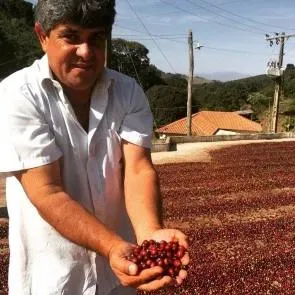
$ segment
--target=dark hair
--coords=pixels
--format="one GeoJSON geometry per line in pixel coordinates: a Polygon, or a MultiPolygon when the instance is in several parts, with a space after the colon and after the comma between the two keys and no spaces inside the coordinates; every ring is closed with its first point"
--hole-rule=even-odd
{"type": "Polygon", "coordinates": [[[109,28],[113,25],[116,12],[115,11],[115,0],[39,0],[35,8],[35,22],[39,22],[46,35],[58,25],[67,23],[87,28],[93,28],[100,27],[109,28]]]}

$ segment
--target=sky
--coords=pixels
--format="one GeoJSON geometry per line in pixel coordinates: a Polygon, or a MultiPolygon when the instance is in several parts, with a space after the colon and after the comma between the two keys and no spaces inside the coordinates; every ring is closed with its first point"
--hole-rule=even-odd
{"type": "MultiPolygon", "coordinates": [[[[265,34],[273,35],[275,32],[280,33],[284,32],[288,35],[295,34],[295,0],[289,0],[155,0],[116,0],[116,7],[117,14],[113,30],[113,38],[121,38],[138,42],[144,45],[149,51],[150,62],[164,72],[188,74],[189,69],[188,32],[192,29],[194,44],[204,46],[199,49],[194,48],[194,75],[198,75],[219,72],[235,72],[250,75],[264,74],[269,60],[278,59],[280,45],[270,46],[269,41],[265,41],[265,34]]],[[[295,37],[289,37],[285,45],[284,66],[289,63],[295,63],[295,37]]],[[[29,0],[33,3],[37,1],[29,0]]]]}

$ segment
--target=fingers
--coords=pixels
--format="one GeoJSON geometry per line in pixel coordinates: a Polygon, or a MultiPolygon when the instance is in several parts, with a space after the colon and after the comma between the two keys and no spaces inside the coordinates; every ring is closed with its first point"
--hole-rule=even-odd
{"type": "MultiPolygon", "coordinates": [[[[132,286],[140,290],[145,291],[153,291],[166,287],[175,287],[181,285],[186,278],[187,276],[187,271],[183,270],[184,269],[181,270],[176,278],[173,278],[169,276],[161,276],[162,271],[161,269],[160,274],[156,271],[158,267],[154,267],[156,268],[147,269],[142,271],[138,277],[138,279],[134,280],[134,284],[132,286]]],[[[160,270],[159,268],[158,271],[160,270]]]]}
{"type": "Polygon", "coordinates": [[[132,276],[135,276],[138,272],[138,266],[134,263],[124,258],[122,260],[121,257],[116,256],[114,260],[117,262],[110,265],[117,270],[120,273],[132,276]]]}
{"type": "Polygon", "coordinates": [[[131,248],[124,245],[118,245],[110,257],[110,264],[114,272],[119,279],[122,285],[136,288],[143,291],[153,291],[170,286],[180,286],[187,277],[186,265],[189,265],[189,255],[187,250],[188,244],[186,235],[180,231],[176,230],[167,230],[159,230],[157,236],[161,241],[157,243],[148,241],[152,245],[139,245],[131,248]],[[145,266],[146,259],[158,266],[151,267],[151,262],[145,266]],[[148,254],[142,254],[138,251],[144,251],[148,254]],[[146,267],[148,265],[150,267],[140,271],[141,269],[146,267]],[[166,240],[169,242],[164,242],[166,240]]]}
{"type": "Polygon", "coordinates": [[[181,261],[182,265],[186,265],[185,266],[189,264],[190,261],[188,252],[184,253],[186,254],[181,258],[181,261]]]}
{"type": "Polygon", "coordinates": [[[132,276],[135,276],[137,274],[138,270],[138,266],[136,264],[132,263],[131,262],[128,266],[128,270],[127,273],[132,276]]]}
{"type": "MultiPolygon", "coordinates": [[[[136,288],[138,288],[143,285],[148,285],[158,278],[162,275],[163,269],[157,266],[152,268],[141,271],[140,274],[131,276],[126,276],[122,277],[121,284],[126,286],[130,286],[136,288]]],[[[161,287],[161,283],[166,283],[164,282],[160,282],[159,284],[161,287]]]]}
{"type": "Polygon", "coordinates": [[[167,287],[171,287],[173,288],[181,285],[187,277],[187,271],[183,270],[180,270],[179,274],[175,279],[170,277],[170,276],[159,277],[152,281],[147,283],[142,284],[137,287],[137,289],[144,291],[148,291],[148,292],[157,290],[163,288],[167,287]]]}
{"type": "Polygon", "coordinates": [[[169,286],[175,285],[175,280],[168,276],[163,276],[165,277],[160,277],[150,282],[142,284],[137,287],[138,290],[148,291],[148,292],[157,290],[164,287],[169,286]]]}
{"type": "Polygon", "coordinates": [[[187,250],[189,245],[188,242],[188,238],[183,232],[176,230],[175,233],[175,238],[178,240],[179,244],[183,246],[184,246],[187,250]]]}
{"type": "Polygon", "coordinates": [[[157,266],[147,269],[143,270],[138,274],[138,267],[136,264],[126,261],[124,270],[125,269],[124,273],[116,273],[120,279],[122,285],[136,288],[143,291],[154,291],[166,287],[171,286],[175,287],[181,285],[187,276],[187,271],[183,269],[180,270],[176,278],[173,278],[169,276],[163,276],[163,268],[157,266]]]}
{"type": "Polygon", "coordinates": [[[178,285],[181,285],[186,278],[187,276],[187,271],[186,271],[182,269],[181,271],[180,269],[180,271],[177,277],[176,276],[176,281],[178,285]]]}

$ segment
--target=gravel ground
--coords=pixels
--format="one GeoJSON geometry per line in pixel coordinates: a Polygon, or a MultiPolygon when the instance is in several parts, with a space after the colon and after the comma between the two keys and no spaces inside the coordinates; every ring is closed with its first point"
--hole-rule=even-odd
{"type": "Polygon", "coordinates": [[[186,143],[177,145],[177,151],[162,152],[158,152],[152,153],[152,159],[154,164],[159,164],[189,162],[211,162],[211,157],[209,153],[211,151],[223,148],[224,147],[235,145],[241,145],[254,143],[273,142],[295,141],[295,138],[287,138],[285,139],[261,140],[249,140],[231,141],[209,142],[186,143]]]}

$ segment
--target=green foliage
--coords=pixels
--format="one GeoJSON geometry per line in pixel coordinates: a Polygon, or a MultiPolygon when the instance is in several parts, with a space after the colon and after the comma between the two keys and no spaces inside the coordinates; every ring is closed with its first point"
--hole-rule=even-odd
{"type": "Polygon", "coordinates": [[[284,119],[283,124],[284,131],[288,132],[293,131],[294,131],[295,125],[295,121],[294,117],[288,116],[284,119]]]}
{"type": "Polygon", "coordinates": [[[239,110],[241,106],[247,102],[248,93],[249,93],[247,89],[243,83],[231,83],[229,82],[225,83],[217,82],[212,83],[194,86],[193,91],[193,95],[195,104],[200,104],[204,110],[232,111],[239,110]]]}
{"type": "Polygon", "coordinates": [[[254,92],[249,94],[247,102],[250,104],[253,111],[259,114],[263,112],[267,109],[269,108],[270,100],[270,98],[259,92],[254,92]]]}
{"type": "Polygon", "coordinates": [[[33,10],[33,5],[30,3],[25,1],[19,0],[0,0],[0,10],[3,14],[12,18],[20,19],[25,23],[30,26],[33,26],[34,21],[33,10]]]}
{"type": "Polygon", "coordinates": [[[155,66],[151,65],[148,56],[149,51],[145,46],[137,42],[132,42],[122,39],[112,39],[112,55],[110,68],[114,69],[127,75],[135,78],[138,82],[143,88],[145,90],[156,84],[164,84],[160,76],[161,73],[155,66]]]}
{"type": "Polygon", "coordinates": [[[165,84],[173,87],[177,87],[183,89],[187,89],[187,85],[188,85],[187,79],[185,79],[182,75],[176,74],[168,74],[163,77],[163,74],[162,77],[164,80],[165,84]]]}
{"type": "Polygon", "coordinates": [[[23,67],[30,65],[36,58],[41,56],[42,53],[37,39],[33,30],[33,13],[32,4],[19,0],[0,1],[1,10],[0,15],[0,79],[23,67]]]}
{"type": "Polygon", "coordinates": [[[284,93],[284,96],[290,98],[295,99],[295,69],[287,68],[284,74],[284,85],[283,89],[284,93]]]}
{"type": "MultiPolygon", "coordinates": [[[[156,127],[160,127],[174,121],[182,118],[186,116],[187,95],[187,91],[181,88],[167,85],[155,85],[149,89],[146,93],[149,100],[151,109],[153,113],[156,127]]],[[[198,107],[193,107],[192,111],[194,113],[198,111],[198,107]]]]}

